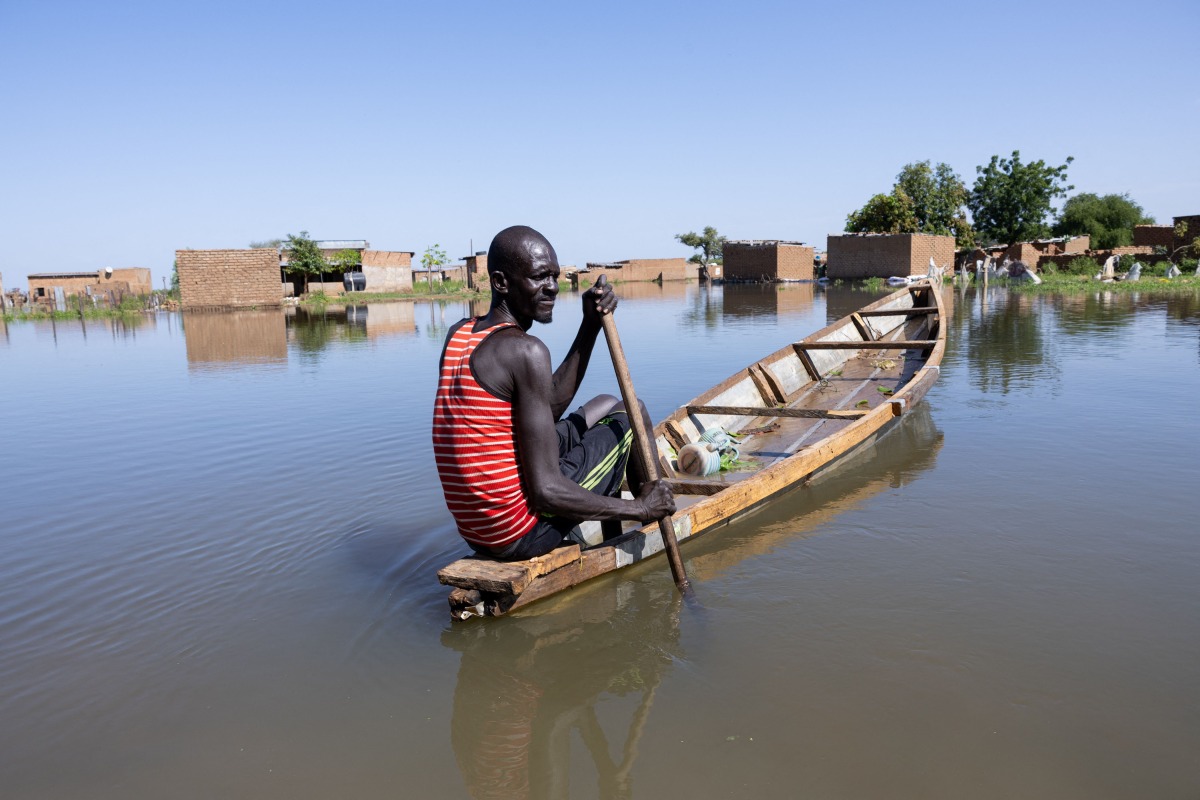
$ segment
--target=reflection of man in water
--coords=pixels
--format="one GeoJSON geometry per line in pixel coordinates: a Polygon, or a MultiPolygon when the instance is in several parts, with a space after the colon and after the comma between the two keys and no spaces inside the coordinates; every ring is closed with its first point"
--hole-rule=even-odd
{"type": "MultiPolygon", "coordinates": [[[[650,711],[655,689],[669,668],[677,650],[679,597],[664,590],[660,597],[640,597],[616,610],[617,594],[597,595],[589,602],[490,629],[479,626],[452,628],[443,633],[443,642],[463,651],[454,700],[451,741],[468,790],[474,798],[555,798],[569,796],[571,734],[577,730],[596,768],[601,797],[627,797],[639,738],[650,711]],[[641,693],[641,702],[626,731],[614,735],[612,745],[622,748],[619,761],[612,756],[609,739],[596,716],[595,705],[602,693],[622,696],[631,692],[641,693]]],[[[632,591],[648,593],[647,586],[634,583],[632,591]]]]}
{"type": "Polygon", "coordinates": [[[486,316],[461,321],[450,330],[442,356],[433,423],[433,449],[448,506],[464,539],[475,551],[509,561],[546,554],[568,537],[576,538],[579,520],[655,520],[675,512],[671,490],[661,481],[644,481],[637,468],[630,470],[630,485],[639,496],[623,500],[619,495],[632,436],[624,405],[609,395],[600,395],[565,417],[583,378],[601,325],[601,317],[614,311],[618,300],[603,279],[583,294],[583,321],[566,357],[553,373],[547,346],[528,332],[534,322],[550,323],[558,290],[559,265],[555,251],[540,233],[520,225],[498,233],[487,252],[492,305],[486,316]]]}

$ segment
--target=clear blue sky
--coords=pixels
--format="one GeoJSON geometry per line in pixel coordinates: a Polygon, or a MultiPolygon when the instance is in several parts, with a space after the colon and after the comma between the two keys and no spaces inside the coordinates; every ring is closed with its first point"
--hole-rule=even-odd
{"type": "Polygon", "coordinates": [[[712,224],[730,238],[798,238],[820,247],[871,194],[888,190],[902,165],[922,159],[948,162],[968,184],[991,155],[1014,151],[1055,164],[1074,155],[1069,177],[1077,191],[1128,192],[1161,222],[1200,211],[1200,67],[1194,44],[1199,2],[834,3],[666,3],[328,2],[71,2],[0,0],[0,146],[0,268],[7,286],[22,286],[28,272],[148,265],[160,286],[178,248],[245,247],[248,242],[306,230],[317,238],[366,238],[376,248],[418,251],[438,242],[455,258],[485,247],[498,229],[518,222],[539,228],[556,246],[562,263],[691,254],[672,235],[712,224]]]}

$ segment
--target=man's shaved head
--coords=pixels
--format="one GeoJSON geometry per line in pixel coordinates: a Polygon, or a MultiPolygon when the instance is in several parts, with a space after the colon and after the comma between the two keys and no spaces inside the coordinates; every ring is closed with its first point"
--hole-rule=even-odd
{"type": "Polygon", "coordinates": [[[519,267],[529,265],[531,254],[534,250],[543,248],[557,260],[553,248],[545,237],[537,231],[527,226],[513,226],[503,230],[496,235],[489,246],[487,266],[489,273],[502,272],[511,277],[519,267]]]}

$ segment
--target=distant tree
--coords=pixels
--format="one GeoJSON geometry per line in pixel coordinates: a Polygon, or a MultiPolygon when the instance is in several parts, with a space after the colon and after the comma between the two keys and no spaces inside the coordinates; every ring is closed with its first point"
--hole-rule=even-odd
{"type": "Polygon", "coordinates": [[[965,213],[968,194],[965,184],[949,165],[940,162],[934,167],[926,160],[905,165],[897,176],[895,188],[901,190],[911,201],[918,232],[940,235],[953,235],[956,240],[956,248],[973,247],[975,239],[974,231],[965,213]]]}
{"type": "Polygon", "coordinates": [[[277,238],[259,241],[253,241],[248,244],[248,247],[252,249],[259,249],[264,248],[277,249],[284,243],[283,239],[277,238]]]}
{"type": "Polygon", "coordinates": [[[1040,160],[1022,164],[1019,151],[1013,151],[1011,158],[1003,159],[994,155],[986,167],[977,167],[977,177],[967,201],[976,231],[986,240],[1008,244],[1040,238],[1050,234],[1047,219],[1052,212],[1052,201],[1075,187],[1065,184],[1067,170],[1074,157],[1068,157],[1063,165],[1052,167],[1040,160]]]}
{"type": "Polygon", "coordinates": [[[726,237],[719,235],[715,228],[707,225],[701,234],[691,232],[675,235],[676,239],[686,246],[694,248],[700,251],[690,257],[688,261],[702,266],[710,263],[723,264],[723,245],[726,241],[726,237]]]}
{"type": "Polygon", "coordinates": [[[919,228],[912,201],[904,191],[897,187],[889,194],[878,194],[870,198],[862,208],[850,213],[847,218],[845,230],[849,232],[894,233],[916,233],[919,228]]]}
{"type": "Polygon", "coordinates": [[[170,292],[173,296],[178,297],[179,291],[179,277],[177,264],[177,260],[173,262],[173,267],[170,282],[170,292]]]}
{"type": "Polygon", "coordinates": [[[939,162],[935,167],[928,160],[905,165],[897,176],[891,194],[878,194],[870,198],[864,206],[848,215],[846,230],[852,232],[898,233],[924,233],[954,236],[958,248],[968,247],[974,244],[974,232],[964,209],[968,194],[965,185],[949,165],[939,162]]]}
{"type": "Polygon", "coordinates": [[[438,269],[448,263],[449,259],[445,251],[438,244],[426,248],[421,260],[422,267],[427,271],[427,284],[432,290],[432,275],[434,270],[438,269]]]}
{"type": "Polygon", "coordinates": [[[335,253],[330,263],[344,272],[348,272],[355,271],[361,264],[361,251],[353,248],[346,248],[335,253]]]}
{"type": "Polygon", "coordinates": [[[307,231],[302,231],[298,236],[289,234],[283,246],[288,253],[288,264],[284,267],[285,271],[291,274],[300,274],[304,276],[304,290],[307,294],[310,275],[320,275],[330,270],[330,266],[323,256],[315,241],[310,238],[307,231]]]}
{"type": "Polygon", "coordinates": [[[1090,235],[1092,248],[1103,249],[1132,245],[1133,241],[1133,229],[1135,225],[1153,223],[1154,219],[1146,215],[1142,207],[1131,199],[1128,194],[1110,194],[1101,196],[1091,193],[1081,193],[1068,198],[1065,202],[1053,229],[1054,235],[1090,235]]]}

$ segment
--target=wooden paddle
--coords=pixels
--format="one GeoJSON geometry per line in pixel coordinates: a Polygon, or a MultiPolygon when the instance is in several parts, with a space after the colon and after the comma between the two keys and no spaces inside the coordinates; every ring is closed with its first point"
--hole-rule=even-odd
{"type": "MultiPolygon", "coordinates": [[[[616,326],[613,314],[609,313],[601,317],[604,331],[618,380],[620,390],[634,433],[634,442],[647,480],[658,480],[660,476],[657,459],[654,458],[652,440],[643,419],[616,326]]],[[[657,520],[676,586],[682,594],[688,594],[690,586],[679,551],[671,518],[667,516],[657,520]]]]}

